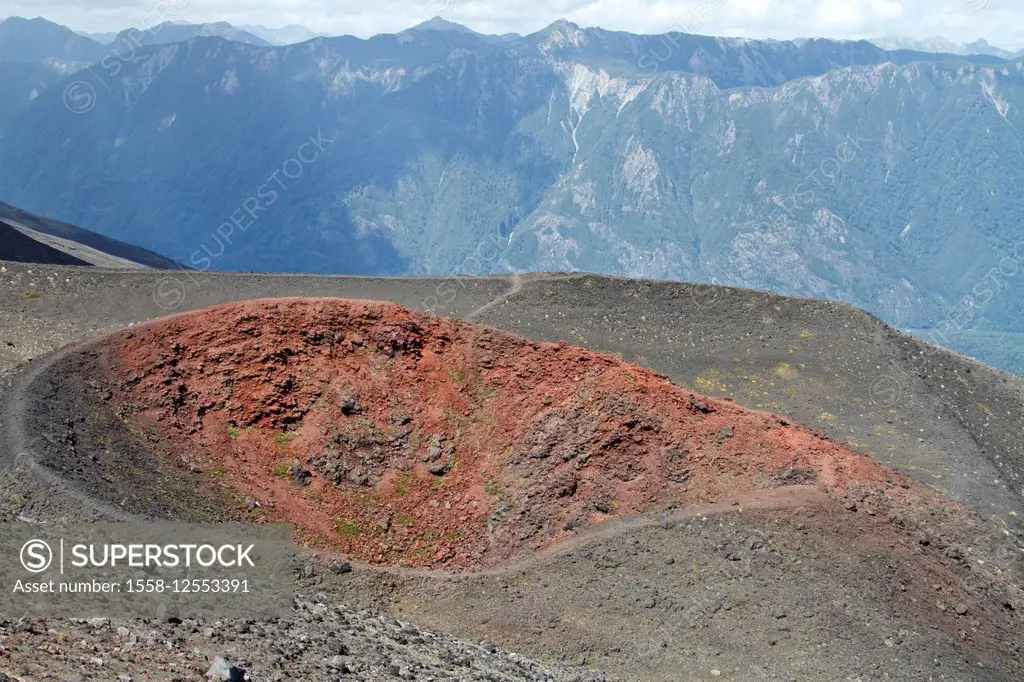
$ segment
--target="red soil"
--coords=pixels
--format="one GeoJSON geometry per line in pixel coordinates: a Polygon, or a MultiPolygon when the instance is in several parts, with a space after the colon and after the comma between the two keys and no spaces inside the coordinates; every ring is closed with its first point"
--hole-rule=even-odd
{"type": "Polygon", "coordinates": [[[760,489],[807,483],[843,496],[851,486],[893,494],[916,485],[863,456],[777,417],[695,394],[656,374],[610,356],[562,344],[537,343],[483,326],[418,314],[391,304],[331,299],[283,299],[232,304],[165,319],[124,332],[107,343],[120,366],[118,380],[143,425],[173,437],[178,455],[261,505],[263,517],[294,523],[309,543],[332,547],[364,561],[423,566],[469,567],[489,564],[567,537],[589,523],[669,506],[694,506],[737,499],[760,489]]]}

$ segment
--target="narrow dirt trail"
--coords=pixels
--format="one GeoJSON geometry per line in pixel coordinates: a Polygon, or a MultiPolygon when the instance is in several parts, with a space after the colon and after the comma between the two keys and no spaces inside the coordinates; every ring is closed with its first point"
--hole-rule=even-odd
{"type": "Polygon", "coordinates": [[[588,546],[601,544],[611,539],[625,536],[643,529],[659,527],[705,516],[709,517],[746,511],[791,510],[816,507],[828,503],[831,499],[825,491],[817,487],[796,485],[747,493],[727,502],[695,508],[657,510],[625,517],[613,518],[588,527],[576,536],[538,549],[526,556],[506,560],[496,565],[462,571],[421,569],[398,566],[385,566],[355,561],[350,562],[355,567],[382,575],[412,578],[446,579],[454,576],[483,577],[502,577],[534,569],[561,555],[566,555],[588,546]]]}
{"type": "Polygon", "coordinates": [[[464,317],[467,320],[473,320],[477,318],[493,308],[503,303],[523,290],[523,277],[519,274],[515,274],[511,276],[511,284],[509,290],[493,300],[475,309],[464,317]]]}

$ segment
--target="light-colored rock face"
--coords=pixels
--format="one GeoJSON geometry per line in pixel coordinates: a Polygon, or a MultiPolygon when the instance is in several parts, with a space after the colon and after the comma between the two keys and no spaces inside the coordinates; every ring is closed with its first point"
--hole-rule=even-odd
{"type": "Polygon", "coordinates": [[[549,28],[549,33],[539,46],[539,51],[545,54],[559,48],[572,47],[580,48],[588,42],[586,32],[576,25],[561,19],[549,28]]]}
{"type": "MultiPolygon", "coordinates": [[[[182,46],[178,44],[172,44],[160,48],[156,52],[143,55],[133,54],[119,63],[116,56],[102,66],[113,72],[132,66],[136,66],[122,80],[125,106],[131,108],[138,100],[153,84],[164,70],[176,61],[182,46]]],[[[224,90],[224,84],[217,85],[224,90]]]]}
{"type": "Polygon", "coordinates": [[[1011,75],[1008,69],[1002,69],[998,71],[991,69],[983,69],[980,73],[979,84],[986,98],[994,106],[996,110],[1003,118],[1009,122],[1008,114],[1010,109],[1010,105],[997,91],[997,84],[1000,77],[1007,78],[1011,75]]]}
{"type": "MultiPolygon", "coordinates": [[[[913,241],[928,240],[935,220],[925,209],[891,212],[882,223],[868,223],[861,214],[867,206],[851,191],[853,183],[870,183],[878,193],[906,182],[906,175],[924,173],[914,137],[931,142],[932,112],[950,98],[972,97],[1005,122],[1013,122],[1014,106],[1004,89],[1019,97],[1019,70],[964,67],[942,68],[915,63],[900,66],[888,64],[846,68],[772,88],[722,90],[708,79],[674,74],[620,85],[619,91],[638,85],[635,98],[615,111],[610,135],[607,114],[591,104],[616,80],[576,64],[566,82],[572,111],[581,118],[570,127],[576,164],[558,186],[573,202],[546,201],[532,219],[547,226],[557,219],[561,237],[589,232],[596,244],[588,250],[585,239],[577,239],[578,257],[559,249],[558,257],[545,262],[569,260],[574,269],[593,270],[595,261],[620,274],[687,278],[702,275],[739,285],[767,287],[807,295],[854,298],[899,324],[915,322],[936,303],[910,268],[899,277],[873,259],[888,248],[877,239],[893,233],[913,241]],[[764,124],[789,132],[776,157],[759,138],[764,124]],[[886,283],[867,296],[857,291],[866,272],[886,283]],[[650,226],[637,224],[637,213],[657,213],[658,235],[652,243],[650,226]],[[726,236],[692,246],[692,233],[726,236]],[[621,159],[618,169],[597,159],[621,159]],[[667,252],[684,253],[688,256],[665,260],[667,252]],[[917,219],[917,233],[904,229],[917,219]],[[754,165],[760,170],[739,180],[754,165]],[[867,106],[867,113],[849,114],[867,106]]],[[[547,235],[537,241],[541,253],[553,242],[547,235]]],[[[528,239],[530,228],[517,230],[516,238],[528,239]]]]}

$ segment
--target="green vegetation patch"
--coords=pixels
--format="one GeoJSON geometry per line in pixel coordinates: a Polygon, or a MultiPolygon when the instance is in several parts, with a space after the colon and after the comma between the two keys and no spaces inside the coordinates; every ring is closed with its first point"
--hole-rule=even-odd
{"type": "Polygon", "coordinates": [[[342,517],[334,520],[335,531],[340,535],[344,537],[355,537],[359,535],[361,531],[359,523],[354,520],[342,517]]]}

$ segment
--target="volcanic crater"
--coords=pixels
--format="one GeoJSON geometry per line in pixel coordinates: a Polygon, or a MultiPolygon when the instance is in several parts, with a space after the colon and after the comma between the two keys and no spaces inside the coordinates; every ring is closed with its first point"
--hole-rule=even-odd
{"type": "Polygon", "coordinates": [[[575,536],[593,523],[649,511],[745,501],[760,495],[816,490],[894,514],[907,501],[945,504],[924,487],[812,431],[778,417],[700,395],[619,358],[560,343],[538,343],[485,326],[426,315],[387,303],[339,299],[277,299],[230,304],[159,320],[113,334],[91,348],[97,369],[87,385],[136,437],[135,446],[160,451],[159,459],[210,489],[243,517],[292,523],[305,544],[336,550],[368,563],[464,570],[492,565],[575,536]]]}

